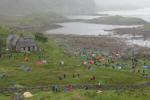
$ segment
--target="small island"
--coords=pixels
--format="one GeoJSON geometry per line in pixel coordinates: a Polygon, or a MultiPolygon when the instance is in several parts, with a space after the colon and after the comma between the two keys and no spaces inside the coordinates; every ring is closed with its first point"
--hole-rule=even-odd
{"type": "Polygon", "coordinates": [[[100,24],[115,25],[142,25],[148,23],[142,19],[138,18],[130,17],[125,17],[117,15],[115,16],[109,16],[101,17],[93,19],[87,21],[85,22],[91,23],[100,24]]]}

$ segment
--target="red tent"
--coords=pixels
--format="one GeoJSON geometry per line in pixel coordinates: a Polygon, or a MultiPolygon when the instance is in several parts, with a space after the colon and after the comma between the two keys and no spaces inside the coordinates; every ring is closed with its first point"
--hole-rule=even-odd
{"type": "Polygon", "coordinates": [[[94,64],[94,60],[90,60],[90,64],[93,65],[94,64]]]}

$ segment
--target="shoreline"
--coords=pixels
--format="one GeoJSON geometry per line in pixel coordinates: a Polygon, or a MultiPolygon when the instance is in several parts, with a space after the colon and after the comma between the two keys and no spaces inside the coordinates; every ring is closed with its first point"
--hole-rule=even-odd
{"type": "MultiPolygon", "coordinates": [[[[58,45],[62,46],[65,50],[73,52],[78,53],[78,50],[81,49],[86,48],[100,50],[106,52],[108,52],[118,49],[122,51],[125,51],[129,49],[133,49],[133,46],[131,45],[127,45],[124,41],[124,40],[117,38],[110,37],[106,36],[91,36],[93,37],[89,36],[85,36],[73,35],[54,34],[48,34],[50,35],[45,35],[47,36],[51,39],[55,40],[58,44],[58,45]]],[[[150,48],[141,47],[136,45],[135,44],[134,49],[136,54],[138,54],[140,52],[142,54],[146,54],[150,55],[149,51],[150,49],[150,48]]]]}

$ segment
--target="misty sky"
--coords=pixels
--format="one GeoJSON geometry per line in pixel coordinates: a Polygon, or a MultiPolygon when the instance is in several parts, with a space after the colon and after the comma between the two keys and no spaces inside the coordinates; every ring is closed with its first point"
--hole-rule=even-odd
{"type": "Polygon", "coordinates": [[[21,14],[40,11],[51,11],[61,13],[79,13],[88,13],[96,11],[97,10],[101,11],[105,10],[109,10],[128,9],[143,8],[150,7],[150,0],[0,0],[0,14],[15,14],[13,15],[19,14],[17,15],[21,14]],[[96,7],[96,10],[95,9],[96,7]]]}
{"type": "Polygon", "coordinates": [[[111,9],[109,8],[117,8],[115,9],[120,8],[120,9],[123,8],[130,8],[128,9],[133,8],[137,8],[150,7],[150,0],[95,0],[96,4],[100,7],[99,8],[111,9]]]}

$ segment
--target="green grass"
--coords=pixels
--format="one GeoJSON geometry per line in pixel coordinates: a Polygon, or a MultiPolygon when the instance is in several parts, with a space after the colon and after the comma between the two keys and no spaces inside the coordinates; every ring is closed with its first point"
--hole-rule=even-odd
{"type": "MultiPolygon", "coordinates": [[[[70,92],[60,92],[56,93],[52,92],[40,92],[32,93],[33,95],[33,97],[27,98],[24,99],[27,100],[149,100],[150,96],[150,88],[143,88],[145,89],[129,90],[115,90],[103,91],[103,93],[97,93],[97,91],[95,90],[74,90],[70,92]]],[[[5,95],[0,95],[0,100],[12,100],[10,99],[14,97],[12,96],[7,95],[3,96],[5,95]]]]}
{"type": "Polygon", "coordinates": [[[11,100],[12,99],[11,96],[1,95],[0,96],[0,100],[11,100]]]}
{"type": "Polygon", "coordinates": [[[112,68],[108,68],[96,66],[93,66],[92,70],[88,70],[85,66],[81,65],[81,62],[78,57],[75,57],[69,54],[64,53],[64,51],[56,45],[54,41],[50,40],[49,41],[49,42],[44,44],[40,43],[39,44],[40,48],[44,48],[44,52],[42,52],[29,54],[30,61],[28,62],[24,61],[24,54],[13,54],[14,57],[9,60],[8,57],[1,59],[0,66],[0,72],[4,72],[9,76],[3,79],[0,79],[0,87],[7,87],[11,85],[12,81],[16,81],[17,84],[19,84],[27,86],[48,85],[57,84],[70,84],[68,83],[77,84],[94,83],[98,83],[98,81],[100,81],[105,84],[117,85],[120,84],[137,84],[146,82],[150,81],[149,79],[146,79],[142,78],[140,74],[136,73],[131,73],[130,71],[124,70],[113,70],[112,68]],[[47,64],[43,65],[37,65],[36,62],[39,58],[39,54],[40,56],[41,54],[42,53],[48,62],[47,64]],[[31,72],[27,72],[23,71],[20,67],[22,65],[26,65],[32,68],[33,69],[31,72]],[[81,79],[75,79],[72,77],[73,73],[79,73],[81,77],[79,78],[81,79]],[[67,74],[67,78],[63,80],[59,80],[57,76],[63,76],[63,74],[67,74]],[[90,78],[94,75],[96,76],[96,80],[94,81],[90,81],[90,78]],[[62,59],[65,63],[62,67],[59,63],[62,59]]]}
{"type": "Polygon", "coordinates": [[[32,98],[28,98],[25,100],[149,100],[150,94],[150,90],[148,89],[141,89],[139,90],[134,90],[122,91],[124,90],[120,91],[103,91],[103,93],[98,93],[94,90],[86,90],[88,91],[82,90],[75,90],[72,92],[68,92],[66,93],[62,92],[58,93],[48,92],[41,92],[33,94],[34,96],[32,98]],[[141,91],[143,92],[145,93],[141,93],[141,91]]]}
{"type": "MultiPolygon", "coordinates": [[[[46,43],[40,43],[38,42],[39,47],[44,50],[40,52],[36,52],[28,54],[28,55],[30,59],[27,63],[24,59],[25,58],[24,53],[14,53],[12,58],[10,59],[9,60],[7,56],[2,59],[0,59],[0,73],[4,72],[7,76],[6,78],[0,79],[0,88],[8,87],[11,86],[14,81],[18,84],[24,86],[39,86],[59,84],[62,85],[62,84],[66,85],[71,84],[79,84],[96,83],[100,82],[104,84],[105,85],[120,85],[135,84],[139,84],[147,82],[150,82],[150,79],[146,79],[141,77],[141,74],[137,73],[131,73],[129,69],[131,67],[129,67],[125,70],[119,70],[110,68],[106,68],[102,66],[94,66],[93,65],[92,70],[89,70],[82,65],[81,62],[80,57],[76,57],[73,55],[69,54],[61,48],[52,40],[50,40],[46,43]],[[48,63],[44,65],[37,65],[36,63],[39,59],[40,54],[44,56],[40,59],[46,60],[49,62],[48,63]],[[26,65],[32,68],[32,72],[27,72],[23,71],[20,67],[22,65],[26,65]],[[60,80],[58,78],[59,76],[63,76],[63,73],[67,75],[66,79],[60,80]],[[80,74],[80,78],[73,78],[73,73],[75,74],[79,73],[80,74]],[[90,79],[93,75],[97,77],[95,81],[91,81],[90,79]],[[66,64],[62,65],[59,64],[62,59],[65,63],[66,64]]],[[[100,100],[98,99],[107,100],[122,100],[122,98],[128,98],[128,93],[123,92],[121,96],[118,96],[116,92],[112,91],[107,91],[103,93],[105,94],[97,94],[93,91],[75,90],[74,92],[68,93],[60,93],[56,94],[51,92],[42,92],[36,93],[32,100],[37,100],[42,97],[49,95],[51,96],[51,98],[47,100],[54,100],[58,99],[63,100],[100,100]]],[[[139,99],[135,99],[137,98],[131,95],[131,99],[124,99],[127,100],[147,100],[147,96],[145,97],[140,95],[139,99]]],[[[0,95],[0,100],[10,100],[8,96],[0,95]]],[[[10,29],[6,30],[1,30],[0,32],[2,32],[6,35],[9,30],[10,29]]],[[[130,66],[131,62],[127,60],[127,65],[130,66]]],[[[146,94],[148,90],[144,91],[141,92],[146,94]]],[[[143,62],[142,58],[141,60],[141,64],[143,62]]],[[[146,63],[149,63],[148,59],[146,63]]],[[[137,91],[133,91],[134,94],[137,91]]]]}

